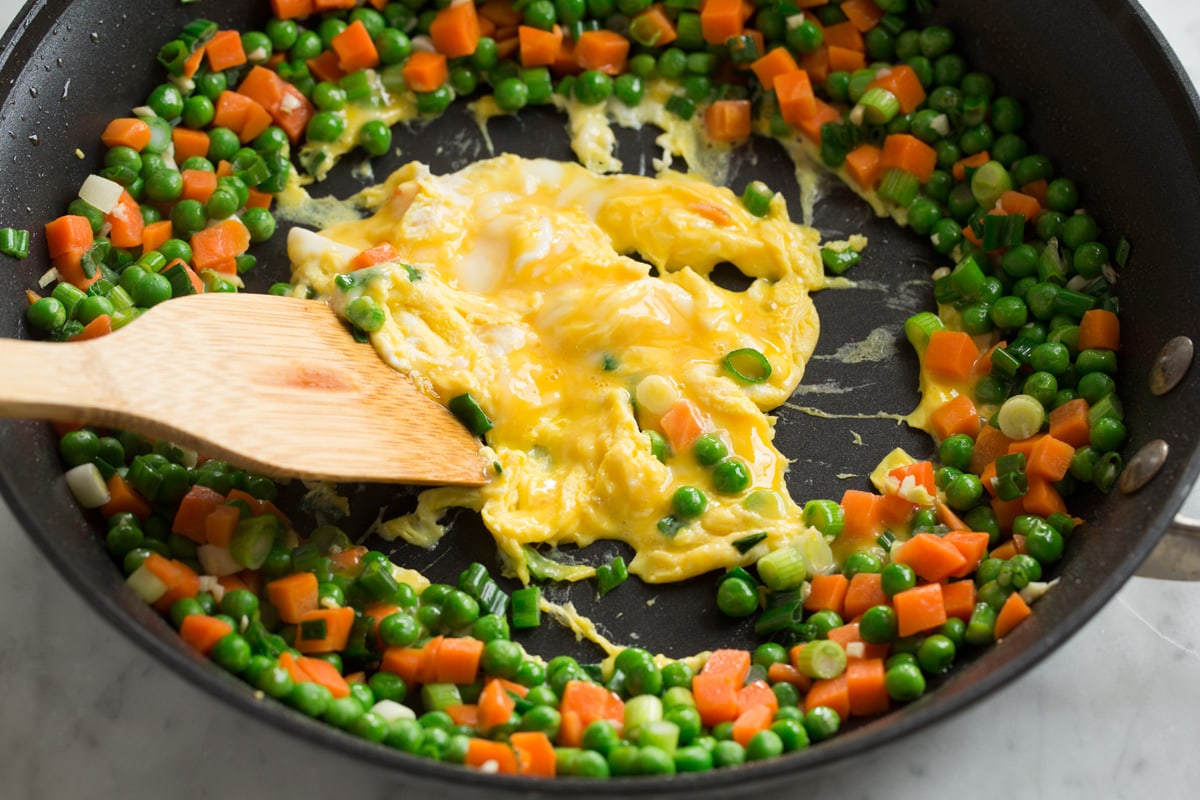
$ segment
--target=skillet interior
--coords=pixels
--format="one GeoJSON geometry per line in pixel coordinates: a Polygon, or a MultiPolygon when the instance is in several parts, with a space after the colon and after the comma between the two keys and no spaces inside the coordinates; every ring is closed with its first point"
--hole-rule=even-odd
{"type": "MultiPolygon", "coordinates": [[[[1125,226],[1105,231],[1110,241],[1126,234],[1135,245],[1122,296],[1126,348],[1122,384],[1134,447],[1152,438],[1168,439],[1174,456],[1152,487],[1131,498],[1112,497],[1083,510],[1091,523],[1074,538],[1059,587],[1039,603],[1038,614],[1003,645],[969,661],[937,691],[891,716],[861,726],[818,748],[744,771],[708,774],[701,780],[643,780],[623,786],[644,793],[717,793],[749,779],[767,782],[858,752],[952,711],[1016,675],[1064,640],[1116,590],[1154,544],[1200,467],[1193,455],[1200,426],[1183,399],[1195,390],[1195,373],[1168,398],[1152,398],[1145,387],[1149,360],[1165,340],[1182,332],[1196,338],[1197,321],[1186,309],[1195,292],[1185,280],[1183,254],[1197,252],[1199,233],[1186,230],[1175,221],[1197,218],[1197,127],[1194,97],[1140,14],[1124,2],[1011,2],[982,19],[965,2],[942,4],[941,19],[971,19],[972,30],[958,29],[971,60],[997,77],[1001,92],[1039,101],[1030,111],[1030,138],[1086,189],[1085,200],[1101,220],[1125,226]],[[1077,88],[1107,87],[1103,102],[1077,88]]],[[[0,177],[0,219],[35,230],[34,256],[19,265],[0,301],[0,335],[25,336],[21,291],[45,269],[39,224],[59,212],[85,175],[99,164],[98,134],[109,118],[140,102],[154,82],[153,51],[191,17],[202,14],[230,26],[254,22],[243,1],[166,8],[150,19],[139,2],[30,3],[27,22],[9,32],[0,70],[8,95],[0,111],[0,151],[11,165],[0,177]]],[[[16,515],[67,579],[120,628],[173,667],[227,701],[303,735],[377,763],[401,767],[417,778],[491,791],[529,785],[461,772],[360,743],[281,708],[263,707],[236,681],[184,648],[165,623],[127,592],[97,540],[92,521],[75,510],[64,487],[49,427],[35,423],[0,423],[0,483],[16,515]]],[[[874,244],[853,277],[892,288],[818,294],[824,332],[818,353],[827,355],[881,327],[897,336],[900,322],[928,298],[929,251],[918,239],[878,221],[845,190],[831,189],[815,220],[829,238],[862,230],[874,244]]],[[[857,482],[836,479],[836,473],[863,473],[897,443],[919,455],[930,451],[929,440],[888,420],[828,420],[785,409],[778,424],[781,449],[797,459],[790,482],[797,498],[834,496],[857,482]]],[[[631,583],[607,598],[595,613],[620,642],[633,631],[656,648],[677,655],[729,641],[749,642],[746,629],[720,619],[712,608],[710,580],[648,593],[631,583]],[[652,596],[657,600],[652,617],[643,604],[652,596]]],[[[832,413],[907,412],[915,402],[915,361],[903,346],[889,359],[856,363],[819,358],[811,364],[804,385],[854,387],[853,394],[801,394],[793,402],[832,413]]],[[[459,114],[397,139],[405,154],[447,171],[485,153],[459,114]]],[[[500,150],[569,158],[559,118],[546,116],[494,122],[490,131],[500,150]]],[[[396,549],[397,561],[436,565],[430,572],[444,579],[473,559],[494,564],[488,539],[464,518],[457,526],[452,553],[396,549]]],[[[781,153],[761,142],[732,178],[735,189],[754,176],[794,197],[794,188],[779,182],[781,153]]],[[[546,625],[527,644],[542,653],[570,651],[574,644],[546,625]]],[[[274,251],[251,283],[258,289],[286,275],[286,262],[274,251]]],[[[622,154],[632,170],[653,142],[652,133],[628,138],[622,154]]],[[[344,173],[329,183],[333,193],[346,195],[358,185],[344,173]]],[[[153,380],[153,365],[131,366],[131,380],[153,380]]],[[[587,785],[565,781],[539,789],[588,791],[587,785]]],[[[355,493],[355,506],[373,518],[374,502],[355,493]]],[[[577,586],[571,597],[586,608],[589,590],[577,586]]],[[[376,166],[379,177],[402,161],[394,157],[376,166]]],[[[595,652],[580,647],[575,654],[591,659],[595,652]]]]}

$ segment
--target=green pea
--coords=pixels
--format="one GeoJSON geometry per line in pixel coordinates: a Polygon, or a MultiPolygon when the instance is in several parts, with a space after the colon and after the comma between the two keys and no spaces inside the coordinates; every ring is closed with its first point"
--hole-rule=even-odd
{"type": "Polygon", "coordinates": [[[749,582],[738,578],[727,578],[720,583],[717,592],[717,605],[719,610],[727,616],[738,618],[748,616],[758,610],[759,602],[757,591],[749,582]]]}
{"type": "Polygon", "coordinates": [[[722,494],[738,494],[750,486],[751,480],[749,470],[744,462],[736,458],[727,458],[714,465],[712,472],[713,487],[722,494]]]}

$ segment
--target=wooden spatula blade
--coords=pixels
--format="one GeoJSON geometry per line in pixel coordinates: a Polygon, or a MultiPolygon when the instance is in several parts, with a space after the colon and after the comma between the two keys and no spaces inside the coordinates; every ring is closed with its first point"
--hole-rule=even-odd
{"type": "MultiPolygon", "coordinates": [[[[36,348],[43,363],[65,360],[55,391],[41,387],[46,406],[14,413],[0,401],[0,410],[7,416],[31,416],[82,421],[128,429],[172,441],[264,474],[322,480],[477,485],[487,481],[479,443],[446,409],[417,390],[409,380],[384,364],[370,345],[357,342],[324,302],[250,294],[206,294],[174,299],[155,307],[131,324],[103,338],[76,344],[4,342],[4,354],[36,348]],[[63,384],[75,395],[64,405],[63,384]]],[[[37,400],[38,386],[26,389],[25,406],[37,400]]]]}

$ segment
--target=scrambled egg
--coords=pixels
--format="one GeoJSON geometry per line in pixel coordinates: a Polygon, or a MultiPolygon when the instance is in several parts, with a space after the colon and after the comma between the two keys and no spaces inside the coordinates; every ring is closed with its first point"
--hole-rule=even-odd
{"type": "Polygon", "coordinates": [[[516,575],[528,581],[523,545],[586,545],[598,539],[621,540],[637,551],[629,570],[649,582],[675,581],[754,560],[768,550],[795,544],[806,556],[811,573],[831,571],[833,559],[821,534],[805,526],[784,482],[787,460],[774,448],[771,410],[784,402],[798,384],[817,340],[818,321],[808,292],[824,286],[816,231],[790,222],[783,199],[776,195],[766,218],[753,217],[729,190],[670,172],[659,178],[594,174],[579,165],[501,156],[440,177],[412,162],[363,195],[375,214],[365,220],[339,223],[317,234],[294,228],[288,242],[294,283],[324,296],[342,313],[351,299],[366,292],[386,309],[386,323],[370,338],[384,359],[442,402],[468,392],[495,424],[484,439],[497,474],[480,489],[440,488],[423,491],[416,512],[382,524],[380,533],[432,547],[443,532],[442,515],[454,506],[477,509],[516,575]],[[647,432],[659,430],[662,414],[681,399],[701,409],[706,430],[719,434],[751,473],[750,489],[723,495],[713,487],[711,472],[686,451],[656,458],[647,432]],[[659,528],[680,485],[700,488],[709,498],[704,513],[669,534],[659,528]],[[721,365],[726,354],[741,348],[758,349],[771,365],[770,377],[760,383],[740,383],[721,365]],[[386,243],[395,248],[396,258],[358,272],[350,290],[334,285],[359,252],[386,243]],[[722,289],[708,278],[713,267],[729,261],[754,280],[744,293],[722,289]],[[767,538],[743,554],[733,543],[758,532],[767,538]]]}

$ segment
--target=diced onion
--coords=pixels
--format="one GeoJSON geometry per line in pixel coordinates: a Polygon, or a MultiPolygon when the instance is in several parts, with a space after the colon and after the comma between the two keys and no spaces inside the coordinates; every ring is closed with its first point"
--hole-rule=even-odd
{"type": "Polygon", "coordinates": [[[105,214],[109,214],[119,201],[124,188],[116,182],[95,174],[91,174],[85,180],[78,193],[79,198],[90,204],[105,214]]]}
{"type": "Polygon", "coordinates": [[[416,715],[414,710],[407,706],[392,700],[383,699],[377,702],[372,706],[371,711],[377,714],[389,723],[399,719],[416,719],[416,715]]]}
{"type": "Polygon", "coordinates": [[[37,281],[39,288],[43,289],[62,278],[56,268],[50,267],[37,281]]]}
{"type": "Polygon", "coordinates": [[[645,377],[637,385],[635,394],[638,405],[650,413],[656,415],[664,414],[679,398],[679,392],[675,384],[669,377],[655,374],[645,377]]]}
{"type": "Polygon", "coordinates": [[[197,547],[197,557],[205,573],[209,575],[219,577],[234,574],[242,570],[242,565],[235,561],[227,548],[220,547],[210,544],[205,544],[197,547]]]}
{"type": "Polygon", "coordinates": [[[150,107],[146,105],[142,105],[132,109],[132,113],[139,118],[144,118],[157,116],[154,110],[150,107]]]}
{"type": "Polygon", "coordinates": [[[111,495],[106,482],[95,464],[89,462],[77,466],[67,471],[64,475],[68,487],[80,506],[84,508],[97,508],[109,502],[111,495]]]}
{"type": "Polygon", "coordinates": [[[150,605],[160,599],[167,591],[167,585],[153,573],[143,564],[127,577],[126,584],[145,602],[150,605]]]}
{"type": "Polygon", "coordinates": [[[854,642],[848,642],[845,647],[847,657],[858,658],[863,658],[865,655],[865,643],[856,641],[854,642]]]}
{"type": "Polygon", "coordinates": [[[436,52],[436,47],[429,36],[419,35],[411,38],[411,46],[413,52],[436,52]]]}

